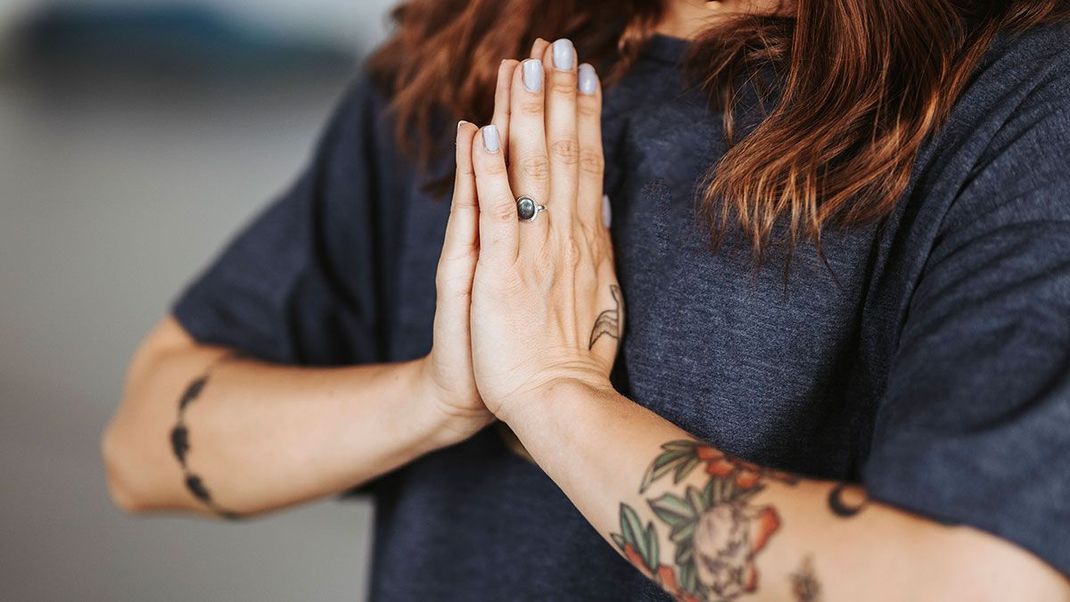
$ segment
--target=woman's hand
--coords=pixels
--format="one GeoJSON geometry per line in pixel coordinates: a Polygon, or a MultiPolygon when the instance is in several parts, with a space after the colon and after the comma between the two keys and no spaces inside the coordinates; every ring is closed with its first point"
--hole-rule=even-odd
{"type": "Polygon", "coordinates": [[[552,45],[536,44],[542,59],[528,59],[508,73],[504,63],[499,75],[496,116],[507,112],[508,137],[499,123],[483,128],[471,150],[479,208],[479,248],[471,302],[471,340],[475,380],[487,408],[506,423],[519,408],[559,381],[575,381],[606,388],[623,326],[623,303],[615,273],[610,236],[603,220],[603,156],[600,124],[601,92],[597,76],[588,64],[578,68],[575,50],[568,40],[560,40],[552,45]],[[547,208],[531,221],[518,220],[517,197],[528,196],[547,208]]]}
{"type": "MultiPolygon", "coordinates": [[[[479,129],[474,125],[463,121],[458,124],[456,135],[456,167],[454,192],[442,251],[436,274],[436,313],[434,319],[432,352],[419,362],[418,377],[422,398],[431,400],[443,421],[440,431],[443,436],[439,444],[447,445],[464,440],[493,420],[493,415],[488,411],[479,394],[473,375],[469,318],[473,280],[478,256],[478,227],[479,221],[475,177],[472,165],[472,148],[479,129]]],[[[504,130],[508,127],[507,115],[497,111],[492,121],[504,130]]],[[[507,61],[501,65],[501,72],[511,74],[518,61],[507,61]]]]}

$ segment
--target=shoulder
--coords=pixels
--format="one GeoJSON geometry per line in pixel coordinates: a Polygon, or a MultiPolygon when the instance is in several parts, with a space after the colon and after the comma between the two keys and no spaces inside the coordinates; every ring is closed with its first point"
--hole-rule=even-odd
{"type": "Polygon", "coordinates": [[[406,192],[412,184],[416,184],[416,175],[424,175],[414,159],[399,143],[396,112],[393,107],[391,93],[387,85],[362,66],[355,74],[340,97],[321,131],[315,159],[319,167],[338,179],[367,187],[370,191],[389,192],[396,197],[406,192]]]}
{"type": "Polygon", "coordinates": [[[983,149],[977,156],[972,170],[975,175],[985,170],[998,172],[1003,167],[1027,168],[1037,176],[1041,171],[1051,180],[1070,187],[1070,170],[1065,169],[1070,158],[1070,25],[1050,25],[1037,27],[1021,33],[1003,35],[997,40],[980,66],[973,82],[956,109],[958,114],[973,130],[982,134],[985,144],[983,149]],[[1041,170],[1045,166],[1058,169],[1041,170]]]}
{"type": "Polygon", "coordinates": [[[376,125],[390,120],[390,99],[384,84],[373,77],[363,64],[356,72],[337,101],[327,126],[327,134],[330,135],[340,130],[345,130],[349,133],[360,132],[362,138],[373,131],[376,125]]]}
{"type": "Polygon", "coordinates": [[[1070,23],[1035,27],[1023,32],[1006,33],[997,38],[978,70],[975,85],[995,98],[1017,99],[1017,108],[1047,108],[1050,112],[1067,113],[1070,109],[1070,23]]]}
{"type": "Polygon", "coordinates": [[[1019,186],[1023,177],[1032,184],[1065,191],[1070,188],[1070,34],[1070,25],[1038,26],[1026,31],[1001,35],[978,66],[970,83],[956,103],[942,131],[936,136],[934,153],[928,165],[947,175],[947,166],[959,166],[952,170],[962,181],[960,192],[1004,196],[1010,187],[1019,186]]]}
{"type": "Polygon", "coordinates": [[[1070,25],[1061,24],[1034,27],[1023,32],[1007,32],[999,36],[979,65],[970,84],[958,102],[951,116],[952,124],[965,122],[975,130],[984,131],[1012,130],[1033,125],[1043,117],[1056,121],[1065,120],[1070,114],[1070,25]]]}
{"type": "Polygon", "coordinates": [[[998,39],[975,73],[974,79],[959,100],[923,162],[917,197],[929,211],[935,228],[930,260],[935,262],[967,248],[1005,244],[1027,237],[1018,250],[1034,258],[1065,247],[1055,242],[1065,237],[1070,219],[1070,27],[1046,26],[998,39]]]}
{"type": "Polygon", "coordinates": [[[1061,70],[1065,73],[1066,69],[1070,68],[1070,22],[1065,23],[1051,24],[1032,27],[1023,31],[1008,31],[999,35],[988,52],[985,63],[991,64],[1021,61],[1032,61],[1035,67],[1053,67],[1057,71],[1061,70]]]}

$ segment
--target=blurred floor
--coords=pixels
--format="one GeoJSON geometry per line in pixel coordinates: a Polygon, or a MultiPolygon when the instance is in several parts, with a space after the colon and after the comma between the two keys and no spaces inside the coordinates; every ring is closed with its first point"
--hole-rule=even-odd
{"type": "Polygon", "coordinates": [[[0,582],[4,601],[210,601],[361,600],[364,596],[371,507],[365,502],[327,502],[246,524],[229,525],[179,518],[131,519],[113,510],[107,498],[98,449],[99,434],[119,399],[124,366],[140,338],[165,312],[179,288],[211,259],[233,232],[295,177],[349,75],[334,72],[244,85],[218,82],[192,89],[187,82],[155,82],[150,89],[90,81],[68,84],[23,77],[0,79],[0,474],[4,480],[0,498],[0,582]]]}

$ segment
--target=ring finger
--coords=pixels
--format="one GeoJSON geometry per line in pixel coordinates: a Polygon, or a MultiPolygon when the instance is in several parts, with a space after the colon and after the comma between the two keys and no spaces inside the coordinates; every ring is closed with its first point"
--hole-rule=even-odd
{"type": "MultiPolygon", "coordinates": [[[[511,94],[509,152],[511,186],[516,195],[531,197],[537,204],[545,204],[553,211],[548,202],[550,179],[544,122],[544,69],[541,59],[534,58],[523,61],[513,75],[511,94]]],[[[550,215],[537,215],[531,223],[522,224],[520,254],[526,254],[525,248],[532,250],[545,243],[550,215]]]]}

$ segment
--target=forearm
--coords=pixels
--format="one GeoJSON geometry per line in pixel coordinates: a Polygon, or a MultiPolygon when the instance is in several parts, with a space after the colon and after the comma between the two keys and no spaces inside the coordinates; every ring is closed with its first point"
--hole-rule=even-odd
{"type": "Polygon", "coordinates": [[[697,442],[681,429],[612,391],[567,383],[550,389],[542,399],[527,399],[507,421],[539,465],[548,473],[610,544],[669,591],[680,592],[684,584],[697,600],[863,600],[946,599],[996,600],[1011,599],[1067,599],[1066,581],[1047,566],[1006,542],[972,529],[947,527],[883,505],[867,502],[863,490],[833,483],[797,478],[743,463],[697,442]],[[645,533],[648,529],[658,545],[652,545],[645,533]]]}
{"type": "Polygon", "coordinates": [[[134,510],[232,511],[240,515],[253,514],[337,493],[404,464],[444,443],[449,438],[447,418],[438,414],[420,387],[420,363],[321,369],[279,366],[242,358],[227,358],[228,351],[218,348],[184,345],[161,351],[143,352],[134,360],[124,400],[106,434],[104,446],[113,493],[120,504],[134,510]],[[187,482],[192,474],[209,492],[211,504],[196,498],[187,482]],[[177,446],[173,434],[177,425],[184,431],[177,446]],[[179,421],[179,401],[185,398],[185,408],[179,421]],[[201,378],[204,386],[190,387],[201,378]]]}

